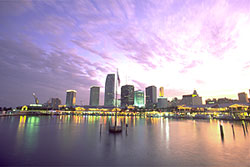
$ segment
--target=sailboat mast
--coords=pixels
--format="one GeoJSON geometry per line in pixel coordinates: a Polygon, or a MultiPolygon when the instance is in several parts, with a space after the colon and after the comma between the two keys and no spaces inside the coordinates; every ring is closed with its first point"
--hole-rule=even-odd
{"type": "Polygon", "coordinates": [[[115,128],[117,125],[117,106],[118,108],[117,103],[117,96],[118,82],[118,68],[117,71],[116,76],[117,74],[116,79],[116,92],[115,105],[116,108],[115,113],[116,111],[115,116],[115,128]]]}

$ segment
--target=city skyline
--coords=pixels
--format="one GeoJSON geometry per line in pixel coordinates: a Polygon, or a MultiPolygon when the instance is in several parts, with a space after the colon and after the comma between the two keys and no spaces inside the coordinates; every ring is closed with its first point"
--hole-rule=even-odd
{"type": "Polygon", "coordinates": [[[196,89],[203,99],[225,97],[238,99],[238,92],[245,92],[249,95],[250,51],[249,45],[250,41],[250,5],[248,1],[241,0],[236,3],[232,0],[212,1],[207,0],[201,1],[150,1],[77,1],[56,3],[56,1],[28,1],[0,1],[0,16],[2,23],[0,34],[0,73],[1,87],[0,106],[7,106],[14,107],[34,102],[32,92],[36,94],[42,104],[52,97],[59,97],[64,104],[66,100],[65,91],[72,88],[77,91],[76,104],[89,104],[89,88],[94,85],[100,86],[100,105],[104,105],[104,96],[105,78],[107,74],[114,73],[118,67],[121,85],[134,85],[136,90],[145,90],[146,86],[154,85],[158,88],[164,86],[164,93],[168,99],[176,97],[180,98],[196,89]]]}

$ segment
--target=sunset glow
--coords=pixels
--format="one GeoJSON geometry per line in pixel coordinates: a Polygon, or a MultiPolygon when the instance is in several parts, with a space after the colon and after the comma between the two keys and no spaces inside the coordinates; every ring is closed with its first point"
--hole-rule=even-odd
{"type": "Polygon", "coordinates": [[[59,3],[55,1],[0,1],[0,17],[2,22],[0,32],[0,71],[1,89],[0,104],[14,106],[28,104],[33,101],[32,93],[35,92],[40,101],[44,102],[51,97],[60,97],[65,104],[65,91],[69,89],[77,90],[76,104],[89,104],[89,90],[91,86],[96,85],[101,87],[100,101],[103,105],[104,84],[107,74],[116,72],[118,67],[121,81],[121,85],[132,84],[138,89],[145,90],[146,86],[155,85],[159,89],[162,85],[165,91],[165,95],[170,100],[174,97],[180,97],[184,94],[191,94],[195,88],[203,99],[221,97],[236,98],[239,92],[249,92],[250,75],[250,2],[245,0],[236,1],[230,0],[193,0],[177,1],[167,0],[163,1],[153,0],[136,1],[132,0],[111,1],[63,1],[59,3]]]}

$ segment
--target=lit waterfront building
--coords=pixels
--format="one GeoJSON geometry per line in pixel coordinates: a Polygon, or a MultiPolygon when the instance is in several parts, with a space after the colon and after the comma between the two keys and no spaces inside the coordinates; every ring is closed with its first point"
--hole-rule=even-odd
{"type": "Polygon", "coordinates": [[[248,95],[244,92],[240,92],[242,93],[238,93],[239,102],[242,103],[248,103],[249,102],[248,99],[248,95]]]}
{"type": "Polygon", "coordinates": [[[121,87],[121,107],[125,107],[127,106],[134,105],[134,86],[132,85],[125,85],[121,87]]]}
{"type": "Polygon", "coordinates": [[[146,88],[146,108],[153,108],[154,106],[157,102],[157,90],[155,86],[150,86],[146,88]]]}
{"type": "Polygon", "coordinates": [[[67,90],[66,93],[66,106],[69,107],[74,107],[76,104],[76,90],[67,90]]]}
{"type": "Polygon", "coordinates": [[[145,106],[144,103],[144,91],[140,90],[138,90],[134,92],[134,106],[140,107],[144,107],[145,106]]]}
{"type": "Polygon", "coordinates": [[[111,107],[115,106],[114,105],[114,98],[115,82],[115,74],[108,74],[106,78],[105,87],[105,93],[104,102],[104,106],[111,107]]]}
{"type": "Polygon", "coordinates": [[[196,90],[194,90],[193,94],[189,95],[183,95],[183,97],[181,103],[182,105],[186,105],[190,106],[195,105],[202,105],[202,97],[199,96],[196,90]]]}
{"type": "Polygon", "coordinates": [[[159,92],[159,97],[164,97],[164,87],[160,87],[159,92]]]}
{"type": "Polygon", "coordinates": [[[100,87],[96,86],[92,86],[90,89],[90,98],[89,105],[92,106],[99,106],[99,101],[100,87]]]}

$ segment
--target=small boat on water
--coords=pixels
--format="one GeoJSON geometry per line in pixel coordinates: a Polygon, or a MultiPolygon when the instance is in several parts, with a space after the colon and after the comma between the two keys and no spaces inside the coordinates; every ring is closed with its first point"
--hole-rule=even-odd
{"type": "Polygon", "coordinates": [[[122,126],[109,126],[109,132],[112,133],[121,133],[122,131],[122,126]]]}

